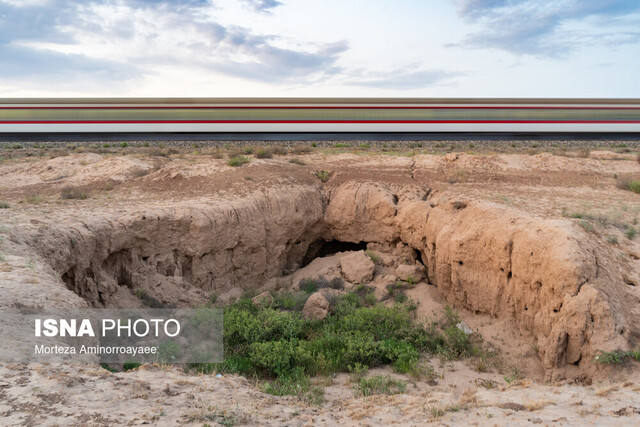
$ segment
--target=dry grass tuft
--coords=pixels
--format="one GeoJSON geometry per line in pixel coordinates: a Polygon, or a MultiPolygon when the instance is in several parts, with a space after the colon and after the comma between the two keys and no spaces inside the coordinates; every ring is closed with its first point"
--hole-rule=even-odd
{"type": "Polygon", "coordinates": [[[640,194],[640,177],[636,177],[629,175],[625,175],[617,178],[616,181],[616,187],[619,189],[629,191],[640,194]]]}
{"type": "Polygon", "coordinates": [[[83,200],[88,198],[89,194],[83,189],[79,187],[71,186],[66,186],[61,190],[61,195],[62,199],[70,199],[83,200]]]}
{"type": "Polygon", "coordinates": [[[617,391],[619,387],[616,385],[611,385],[609,386],[603,387],[597,390],[596,393],[597,396],[602,397],[609,395],[612,391],[617,391]]]}
{"type": "Polygon", "coordinates": [[[527,410],[531,412],[536,411],[542,409],[547,406],[552,404],[552,402],[545,400],[539,400],[537,401],[524,404],[524,406],[527,410]]]}

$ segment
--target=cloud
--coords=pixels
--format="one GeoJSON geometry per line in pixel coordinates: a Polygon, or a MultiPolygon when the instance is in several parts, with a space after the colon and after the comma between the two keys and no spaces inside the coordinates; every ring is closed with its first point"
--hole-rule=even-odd
{"type": "Polygon", "coordinates": [[[361,71],[355,75],[349,80],[348,84],[356,86],[363,86],[387,89],[406,90],[415,89],[442,84],[449,80],[460,75],[460,73],[450,71],[438,70],[411,70],[418,67],[418,63],[405,68],[387,72],[373,72],[361,71]]]}
{"type": "MultiPolygon", "coordinates": [[[[0,78],[15,78],[24,75],[32,79],[48,79],[55,75],[83,73],[96,79],[122,79],[133,78],[150,73],[158,66],[191,68],[195,67],[249,80],[273,83],[286,83],[293,79],[300,82],[321,79],[339,72],[335,62],[348,47],[346,42],[324,43],[303,43],[268,34],[256,34],[246,27],[222,25],[213,18],[214,5],[208,0],[109,0],[77,1],[50,0],[40,4],[16,5],[0,1],[0,52],[5,66],[0,68],[0,78]]],[[[267,11],[279,5],[277,0],[250,1],[258,10],[267,11]]]]}
{"type": "Polygon", "coordinates": [[[50,0],[52,1],[0,2],[0,56],[2,60],[0,68],[0,78],[24,80],[49,80],[61,84],[60,78],[82,75],[93,77],[108,81],[134,76],[136,72],[132,67],[121,73],[119,63],[96,59],[80,54],[67,54],[46,49],[38,49],[31,47],[27,43],[45,40],[50,43],[73,44],[73,35],[60,29],[69,25],[76,19],[75,7],[67,2],[50,0]]]}
{"type": "Polygon", "coordinates": [[[252,9],[257,12],[264,13],[271,13],[273,9],[283,4],[283,3],[277,0],[243,0],[244,3],[252,9]]]}
{"type": "MultiPolygon", "coordinates": [[[[616,20],[640,11],[640,2],[636,0],[558,0],[553,2],[537,0],[457,0],[459,15],[469,22],[479,24],[482,29],[467,36],[459,45],[478,48],[492,47],[518,54],[530,54],[540,56],[562,56],[582,45],[603,28],[610,39],[616,32],[624,32],[616,20]],[[568,31],[567,26],[572,23],[583,22],[589,19],[597,19],[601,27],[588,32],[568,31]]],[[[626,43],[637,43],[640,39],[635,32],[627,32],[620,40],[626,43]]]]}
{"type": "Polygon", "coordinates": [[[80,75],[97,79],[102,81],[121,80],[135,77],[140,74],[135,68],[125,67],[121,64],[89,58],[83,55],[59,53],[54,51],[29,49],[14,46],[0,45],[0,55],[2,62],[0,69],[0,77],[11,79],[26,79],[46,77],[46,80],[57,84],[69,82],[80,75]]]}

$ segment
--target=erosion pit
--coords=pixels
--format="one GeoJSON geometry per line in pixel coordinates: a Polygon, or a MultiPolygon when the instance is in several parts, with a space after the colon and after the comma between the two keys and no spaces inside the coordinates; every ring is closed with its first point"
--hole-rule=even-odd
{"type": "Polygon", "coordinates": [[[566,422],[602,424],[613,416],[632,417],[636,408],[628,405],[637,392],[637,362],[607,366],[594,360],[599,351],[637,349],[640,333],[636,320],[640,314],[640,245],[636,236],[640,205],[637,195],[615,186],[619,177],[640,176],[640,166],[633,153],[593,152],[586,158],[565,152],[532,154],[473,154],[420,150],[395,154],[365,149],[313,150],[252,160],[239,168],[227,164],[231,152],[184,149],[114,147],[70,154],[43,149],[4,150],[0,159],[0,308],[42,308],[196,306],[214,301],[220,306],[244,294],[256,295],[256,304],[266,304],[309,285],[320,286],[311,299],[293,301],[304,316],[318,320],[329,313],[333,294],[357,292],[380,303],[414,305],[416,320],[439,320],[447,304],[459,312],[465,331],[473,330],[485,350],[495,349],[500,365],[472,358],[452,362],[422,355],[438,381],[401,376],[387,367],[373,368],[368,375],[390,375],[415,383],[401,395],[363,398],[354,395],[351,374],[315,378],[326,390],[322,409],[291,398],[266,394],[245,378],[224,373],[223,378],[146,365],[135,371],[111,373],[97,366],[14,364],[0,366],[0,414],[9,424],[65,422],[68,416],[118,425],[138,422],[198,425],[227,417],[218,408],[231,408],[236,419],[266,426],[302,422],[318,424],[420,424],[444,410],[441,422],[466,425],[490,416],[498,423],[566,422]],[[113,403],[126,399],[130,412],[113,414],[113,403]],[[564,380],[564,385],[539,384],[541,380],[564,380]],[[94,400],[83,399],[89,392],[103,393],[94,400]]]}
{"type": "Polygon", "coordinates": [[[408,263],[424,263],[427,280],[421,286],[433,286],[450,305],[497,318],[514,319],[523,335],[531,337],[548,378],[589,378],[594,372],[592,360],[599,350],[626,349],[633,345],[636,332],[622,303],[627,285],[596,244],[578,227],[569,221],[537,218],[510,208],[457,196],[449,192],[433,192],[429,187],[411,184],[403,186],[371,181],[349,181],[337,185],[273,187],[232,200],[218,200],[208,203],[193,202],[170,207],[130,210],[117,216],[85,217],[69,226],[42,221],[32,234],[30,245],[57,273],[65,286],[94,307],[193,306],[206,302],[212,292],[228,297],[250,290],[264,290],[319,255],[376,244],[404,256],[408,263]]]}

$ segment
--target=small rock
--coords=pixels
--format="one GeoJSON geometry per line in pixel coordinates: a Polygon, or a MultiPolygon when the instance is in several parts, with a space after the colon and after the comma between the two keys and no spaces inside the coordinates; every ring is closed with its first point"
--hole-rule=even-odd
{"type": "Polygon", "coordinates": [[[252,301],[254,305],[262,307],[268,307],[272,305],[273,301],[273,297],[269,291],[266,291],[252,298],[252,301]]]}
{"type": "Polygon", "coordinates": [[[417,283],[423,280],[426,276],[426,268],[421,264],[417,263],[412,265],[400,265],[396,267],[395,272],[396,275],[400,280],[407,281],[411,280],[413,283],[417,283]]]}
{"type": "Polygon", "coordinates": [[[370,281],[373,277],[375,266],[371,259],[366,255],[364,251],[359,251],[344,256],[340,258],[340,264],[342,272],[346,280],[355,284],[361,284],[370,281]]]}
{"type": "Polygon", "coordinates": [[[467,325],[463,322],[459,322],[461,323],[456,324],[456,327],[468,335],[472,334],[474,331],[467,325]]]}
{"type": "Polygon", "coordinates": [[[302,313],[303,317],[308,319],[319,320],[324,319],[328,315],[330,308],[330,303],[321,292],[316,292],[309,297],[306,302],[303,308],[302,313]]]}

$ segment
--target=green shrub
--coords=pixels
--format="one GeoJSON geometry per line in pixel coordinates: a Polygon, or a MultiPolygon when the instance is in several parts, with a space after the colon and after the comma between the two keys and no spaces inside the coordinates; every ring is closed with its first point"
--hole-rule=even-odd
{"type": "Polygon", "coordinates": [[[266,159],[271,158],[273,157],[273,153],[271,149],[265,148],[259,148],[255,154],[255,157],[261,159],[266,159]]]}
{"type": "Polygon", "coordinates": [[[319,289],[329,287],[329,283],[323,278],[321,277],[316,279],[310,278],[302,279],[299,283],[299,289],[307,293],[313,293],[319,289]]]}
{"type": "Polygon", "coordinates": [[[303,308],[310,294],[303,291],[298,292],[287,292],[279,293],[274,299],[273,307],[278,308],[283,310],[298,311],[302,311],[303,308]]]}
{"type": "Polygon", "coordinates": [[[314,371],[314,357],[310,351],[306,348],[305,341],[300,341],[296,340],[290,341],[282,339],[278,341],[258,342],[254,343],[249,346],[249,356],[252,363],[258,371],[269,376],[284,377],[288,376],[297,371],[306,373],[314,371]]]}
{"type": "Polygon", "coordinates": [[[136,369],[141,366],[141,363],[135,362],[127,362],[123,364],[123,370],[126,371],[132,370],[136,369]]]}
{"type": "Polygon", "coordinates": [[[451,326],[445,330],[445,337],[446,341],[447,355],[454,358],[458,358],[469,355],[473,352],[473,347],[469,337],[467,334],[456,326],[451,326]]]}
{"type": "Polygon", "coordinates": [[[242,155],[239,155],[229,158],[228,162],[227,162],[229,166],[236,167],[237,167],[241,166],[250,162],[250,159],[247,157],[242,155]]]}
{"type": "MultiPolygon", "coordinates": [[[[316,401],[322,397],[320,392],[310,387],[309,376],[339,372],[357,372],[358,379],[370,367],[392,365],[398,373],[420,373],[420,360],[423,353],[441,354],[451,358],[463,357],[473,353],[473,347],[468,336],[451,324],[444,330],[435,324],[427,326],[416,322],[409,304],[397,304],[390,306],[375,303],[369,306],[366,297],[373,294],[364,286],[358,293],[354,292],[335,297],[332,313],[323,320],[311,320],[303,318],[300,312],[308,296],[318,288],[328,286],[325,280],[320,286],[313,280],[303,280],[300,285],[303,290],[276,294],[272,306],[268,308],[255,306],[247,295],[224,309],[224,338],[225,358],[222,364],[191,365],[197,370],[207,373],[216,371],[242,374],[265,380],[262,390],[277,395],[289,394],[316,401]]],[[[362,379],[358,386],[361,393],[367,395],[386,391],[401,392],[403,386],[387,379],[362,379]]],[[[448,323],[459,321],[457,314],[449,308],[447,313],[448,323]]]]}
{"type": "Polygon", "coordinates": [[[634,351],[626,351],[618,350],[610,352],[600,352],[595,358],[595,362],[603,364],[617,364],[621,363],[627,359],[631,358],[635,360],[640,362],[640,349],[634,351]]]}
{"type": "Polygon", "coordinates": [[[633,191],[632,192],[640,194],[640,181],[633,181],[629,183],[629,190],[633,191]]]}
{"type": "Polygon", "coordinates": [[[126,142],[122,142],[121,144],[120,142],[120,147],[123,148],[125,148],[129,146],[130,145],[126,142]]]}
{"type": "Polygon", "coordinates": [[[322,170],[320,171],[316,171],[316,175],[320,181],[324,183],[327,182],[331,173],[331,171],[326,170],[322,170]]]}
{"type": "Polygon", "coordinates": [[[1,201],[0,204],[0,209],[6,209],[10,208],[10,206],[7,202],[1,201]]]}
{"type": "Polygon", "coordinates": [[[617,237],[615,236],[608,236],[606,239],[607,243],[612,244],[616,244],[616,246],[619,242],[617,237]]]}
{"type": "Polygon", "coordinates": [[[408,299],[407,295],[402,291],[398,291],[400,292],[395,292],[393,295],[394,301],[398,303],[403,303],[407,301],[408,299]]]}

